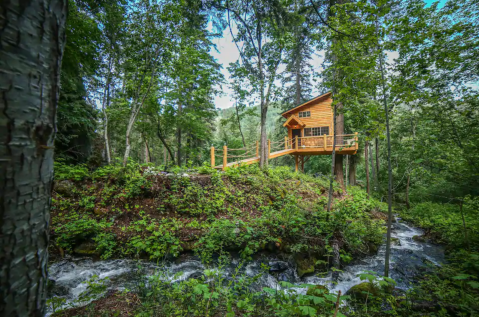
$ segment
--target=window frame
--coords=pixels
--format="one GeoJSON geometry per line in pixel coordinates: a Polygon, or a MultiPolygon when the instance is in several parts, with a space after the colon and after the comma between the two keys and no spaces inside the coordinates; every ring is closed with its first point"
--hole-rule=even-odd
{"type": "Polygon", "coordinates": [[[310,118],[311,116],[311,111],[301,111],[299,112],[298,113],[298,117],[301,118],[310,118]],[[308,115],[303,115],[306,114],[308,115]]]}
{"type": "Polygon", "coordinates": [[[304,128],[304,134],[303,132],[304,137],[312,137],[316,136],[329,135],[329,126],[324,126],[320,127],[310,127],[304,128]],[[309,135],[308,136],[307,131],[309,131],[309,135]]]}

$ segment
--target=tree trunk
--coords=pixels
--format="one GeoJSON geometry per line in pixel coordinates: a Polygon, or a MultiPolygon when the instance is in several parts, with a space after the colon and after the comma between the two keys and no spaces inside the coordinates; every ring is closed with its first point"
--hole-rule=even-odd
{"type": "MultiPolygon", "coordinates": [[[[181,147],[182,135],[181,122],[179,123],[177,127],[176,139],[177,143],[177,150],[176,161],[179,167],[182,163],[181,156],[181,147]]],[[[183,105],[179,104],[178,109],[178,118],[181,119],[182,110],[182,106],[183,105]]]]}
{"type": "Polygon", "coordinates": [[[355,155],[351,155],[349,159],[349,185],[351,186],[355,186],[356,184],[356,172],[357,162],[357,158],[355,155]]]}
{"type": "Polygon", "coordinates": [[[52,188],[54,143],[61,62],[65,40],[65,22],[68,2],[60,0],[38,0],[36,1],[3,1],[1,7],[0,30],[0,218],[0,316],[44,316],[47,274],[50,210],[50,199],[52,188]]]}
{"type": "MultiPolygon", "coordinates": [[[[339,114],[337,114],[335,134],[341,137],[336,137],[340,144],[344,143],[343,139],[344,129],[344,115],[342,112],[343,107],[342,103],[337,103],[337,111],[339,111],[339,114]]],[[[343,155],[335,155],[335,166],[334,173],[336,177],[336,181],[340,184],[341,188],[345,189],[344,178],[343,155]]]]}
{"type": "Polygon", "coordinates": [[[144,162],[147,163],[151,162],[150,153],[149,149],[148,142],[145,138],[144,140],[144,162]]]}
{"type": "Polygon", "coordinates": [[[109,89],[111,77],[111,71],[113,60],[112,56],[110,54],[110,57],[108,69],[108,73],[105,86],[102,104],[103,120],[103,135],[105,146],[105,151],[107,163],[109,164],[111,163],[111,159],[109,146],[108,131],[108,118],[106,110],[107,108],[107,101],[109,101],[109,89]]]}
{"type": "Polygon", "coordinates": [[[242,133],[241,122],[238,107],[236,101],[235,105],[237,120],[239,131],[241,135],[242,139],[243,147],[247,148],[246,147],[246,144],[243,132],[242,133]]]}
{"type": "Polygon", "coordinates": [[[370,192],[370,188],[369,169],[369,162],[368,153],[369,143],[366,139],[365,144],[365,161],[366,179],[366,190],[369,198],[370,192]]]}
{"type": "Polygon", "coordinates": [[[328,215],[328,220],[329,218],[329,214],[331,210],[332,199],[333,193],[333,185],[335,168],[336,158],[336,153],[335,149],[336,145],[336,125],[337,117],[336,119],[337,110],[337,106],[335,103],[334,107],[333,116],[333,145],[332,156],[331,171],[329,188],[328,201],[327,207],[328,215]]]}
{"type": "Polygon", "coordinates": [[[410,209],[409,194],[410,178],[410,172],[408,175],[406,187],[405,202],[407,210],[408,209],[410,209]]]}
{"type": "MultiPolygon", "coordinates": [[[[386,123],[387,145],[388,174],[388,214],[386,247],[385,260],[385,276],[388,277],[389,275],[390,250],[391,242],[391,238],[392,212],[392,190],[393,192],[392,184],[393,180],[392,178],[391,151],[390,131],[389,120],[389,113],[387,101],[386,96],[386,87],[384,75],[384,71],[382,55],[378,58],[380,59],[381,81],[383,93],[383,100],[385,115],[386,123]]],[[[380,53],[382,54],[382,49],[380,53]]]]}
{"type": "Polygon", "coordinates": [[[298,51],[297,53],[296,56],[295,74],[296,78],[295,87],[295,104],[298,105],[301,103],[301,56],[298,51]]]}
{"type": "Polygon", "coordinates": [[[460,200],[460,209],[462,221],[463,222],[464,236],[465,242],[467,246],[467,249],[470,250],[470,245],[468,237],[467,228],[465,219],[463,211],[463,205],[464,201],[462,200],[460,200]]]}
{"type": "Polygon", "coordinates": [[[371,173],[372,179],[374,180],[374,184],[377,185],[377,176],[376,174],[374,161],[373,150],[372,151],[373,146],[372,143],[369,143],[369,152],[370,154],[369,159],[370,157],[371,173]]]}
{"type": "MultiPolygon", "coordinates": [[[[132,108],[129,121],[127,128],[126,135],[126,147],[123,162],[123,166],[126,166],[131,148],[130,143],[130,135],[137,117],[146,99],[149,94],[151,87],[153,83],[156,71],[156,63],[152,57],[149,62],[148,68],[152,69],[147,90],[142,98],[141,103],[139,103],[140,97],[140,91],[146,76],[146,69],[143,73],[138,85],[137,89],[136,96],[132,102],[132,108]]],[[[160,48],[160,46],[158,46],[155,52],[155,59],[158,59],[160,48]]]]}
{"type": "Polygon", "coordinates": [[[378,180],[378,185],[379,183],[379,173],[380,169],[379,152],[379,139],[377,136],[375,139],[375,148],[376,170],[376,176],[378,180]]]}
{"type": "Polygon", "coordinates": [[[336,153],[335,158],[335,173],[334,171],[335,176],[335,180],[340,184],[341,188],[345,189],[344,174],[343,159],[343,155],[337,155],[336,153]]]}
{"type": "Polygon", "coordinates": [[[267,139],[266,122],[267,108],[262,105],[261,110],[261,122],[260,143],[260,168],[264,168],[268,166],[267,143],[267,139]]]}
{"type": "MultiPolygon", "coordinates": [[[[174,157],[173,152],[166,142],[166,138],[161,133],[160,123],[160,119],[158,117],[157,130],[157,135],[164,147],[164,164],[166,167],[168,162],[167,151],[169,156],[171,158],[173,158],[174,157]]],[[[173,160],[173,164],[174,166],[174,162],[173,160]]]]}

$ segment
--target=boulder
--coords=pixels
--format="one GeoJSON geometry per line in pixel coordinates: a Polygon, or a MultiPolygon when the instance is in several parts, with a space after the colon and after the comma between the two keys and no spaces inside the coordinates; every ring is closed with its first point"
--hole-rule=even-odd
{"type": "Polygon", "coordinates": [[[89,256],[97,256],[101,255],[101,251],[97,250],[97,245],[93,242],[89,241],[85,241],[87,242],[83,242],[74,248],[73,252],[78,255],[89,256]]]}
{"type": "Polygon", "coordinates": [[[280,272],[286,270],[289,266],[290,265],[286,262],[282,261],[270,261],[268,264],[269,268],[270,267],[269,271],[272,272],[280,272]]]}
{"type": "Polygon", "coordinates": [[[401,243],[399,239],[397,238],[391,237],[391,245],[394,245],[401,246],[401,243]]]}
{"type": "Polygon", "coordinates": [[[68,180],[62,180],[60,181],[55,181],[54,184],[54,191],[59,194],[66,197],[72,197],[73,195],[73,191],[75,187],[74,183],[72,181],[68,180]]]}
{"type": "Polygon", "coordinates": [[[416,235],[412,237],[413,240],[417,242],[426,242],[426,238],[427,237],[423,236],[416,235]]]}
{"type": "Polygon", "coordinates": [[[189,275],[187,279],[206,280],[206,276],[201,272],[193,272],[193,273],[189,275]]]}
{"type": "Polygon", "coordinates": [[[316,259],[313,257],[304,258],[296,257],[295,259],[297,270],[298,276],[301,277],[307,274],[314,273],[315,269],[315,265],[316,259]]]}
{"type": "Polygon", "coordinates": [[[102,208],[98,206],[96,206],[93,211],[96,215],[100,216],[104,215],[108,213],[108,209],[106,208],[102,208]]]}
{"type": "Polygon", "coordinates": [[[345,295],[349,295],[352,299],[360,301],[364,301],[372,296],[376,296],[380,295],[380,290],[376,286],[371,283],[367,282],[363,282],[350,288],[346,293],[345,295]]]}
{"type": "Polygon", "coordinates": [[[322,285],[314,285],[316,286],[309,287],[307,291],[307,295],[309,296],[313,296],[322,297],[325,295],[329,294],[329,290],[326,286],[322,285]]]}

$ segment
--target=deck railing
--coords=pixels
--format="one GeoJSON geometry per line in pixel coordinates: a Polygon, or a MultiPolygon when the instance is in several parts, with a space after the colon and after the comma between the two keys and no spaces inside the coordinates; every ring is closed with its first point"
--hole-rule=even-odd
{"type": "MultiPolygon", "coordinates": [[[[302,137],[297,137],[290,139],[285,140],[286,145],[285,149],[296,149],[319,148],[323,148],[325,149],[333,147],[334,137],[333,135],[324,135],[320,136],[302,137]]],[[[356,134],[352,134],[336,135],[336,149],[340,149],[357,148],[358,138],[357,132],[356,134]]]]}
{"type": "MultiPolygon", "coordinates": [[[[297,137],[290,139],[285,137],[284,141],[274,141],[268,140],[268,158],[270,158],[270,154],[279,151],[296,149],[294,150],[309,149],[323,149],[326,151],[332,149],[334,140],[332,135],[321,135],[323,136],[301,137],[297,137]]],[[[254,158],[259,156],[259,142],[256,142],[256,144],[241,148],[232,149],[224,145],[222,153],[220,152],[216,152],[214,147],[211,147],[211,166],[215,168],[215,158],[220,158],[222,162],[221,168],[224,170],[228,163],[228,161],[232,162],[240,161],[245,159],[254,158]]],[[[353,134],[336,135],[336,150],[358,149],[358,133],[353,134]]]]}

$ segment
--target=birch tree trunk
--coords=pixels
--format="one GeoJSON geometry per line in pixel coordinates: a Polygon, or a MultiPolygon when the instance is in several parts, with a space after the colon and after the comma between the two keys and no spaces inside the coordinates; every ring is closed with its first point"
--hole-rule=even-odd
{"type": "Polygon", "coordinates": [[[370,186],[369,167],[369,162],[368,155],[369,143],[366,139],[365,146],[365,162],[366,180],[366,188],[368,196],[369,198],[370,192],[370,186]]]}
{"type": "Polygon", "coordinates": [[[182,162],[182,158],[181,154],[182,150],[181,146],[182,142],[182,135],[181,122],[182,110],[182,106],[181,102],[178,106],[178,119],[180,119],[180,124],[178,124],[177,129],[176,135],[177,141],[177,162],[178,166],[181,166],[182,162]]]}
{"type": "Polygon", "coordinates": [[[29,0],[25,1],[2,1],[0,15],[0,191],[0,316],[44,316],[47,274],[49,227],[49,212],[53,173],[53,152],[56,127],[56,109],[59,93],[59,82],[62,56],[65,40],[65,24],[67,5],[65,0],[29,0]]]}
{"type": "Polygon", "coordinates": [[[108,69],[108,73],[105,86],[102,104],[103,120],[103,134],[105,146],[105,151],[107,163],[110,164],[111,162],[111,158],[109,145],[108,132],[108,118],[106,110],[107,108],[107,100],[109,100],[109,89],[111,78],[111,71],[113,60],[112,56],[110,56],[109,64],[108,69]]]}

